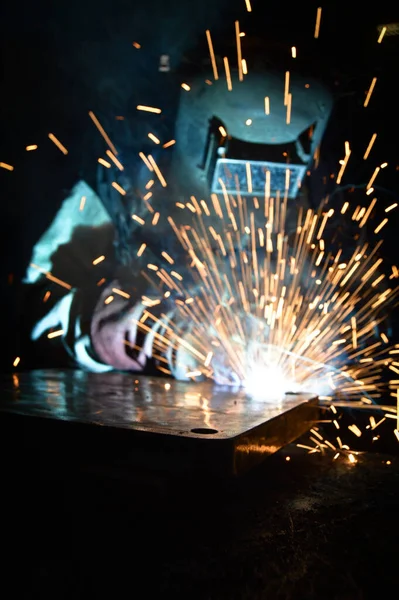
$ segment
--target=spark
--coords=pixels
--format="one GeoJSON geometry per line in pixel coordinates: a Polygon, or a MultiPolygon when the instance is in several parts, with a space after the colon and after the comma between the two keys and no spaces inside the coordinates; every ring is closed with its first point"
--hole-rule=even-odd
{"type": "Polygon", "coordinates": [[[348,425],[348,429],[358,437],[361,437],[362,433],[360,429],[354,424],[353,424],[349,426],[348,425]]]}
{"type": "Polygon", "coordinates": [[[120,171],[123,171],[124,169],[123,165],[109,149],[107,149],[106,152],[107,156],[111,159],[120,171]]]}
{"type": "Polygon", "coordinates": [[[149,192],[143,196],[143,200],[145,201],[149,200],[152,196],[153,195],[152,192],[149,192]]]}
{"type": "Polygon", "coordinates": [[[355,350],[357,347],[357,334],[356,321],[356,317],[351,317],[352,336],[352,345],[355,350]]]}
{"type": "Polygon", "coordinates": [[[158,212],[156,212],[153,217],[152,221],[152,225],[155,226],[158,222],[160,215],[160,213],[158,212]]]}
{"type": "Polygon", "coordinates": [[[247,162],[246,165],[246,174],[248,190],[248,193],[252,193],[252,183],[251,168],[250,163],[247,162]]]}
{"type": "Polygon", "coordinates": [[[371,138],[363,158],[365,161],[368,157],[375,141],[377,137],[377,133],[374,133],[371,138]]]}
{"type": "Polygon", "coordinates": [[[140,217],[134,214],[132,216],[133,221],[134,220],[141,225],[144,225],[145,223],[144,219],[143,219],[140,217]]]}
{"type": "Polygon", "coordinates": [[[56,277],[52,274],[44,269],[38,266],[33,263],[30,263],[30,267],[31,267],[39,271],[45,275],[47,279],[57,284],[66,289],[71,290],[72,286],[69,284],[56,277]]]}
{"type": "Polygon", "coordinates": [[[388,221],[388,218],[385,218],[376,228],[374,231],[375,234],[379,233],[384,226],[385,226],[388,221]]]}
{"type": "Polygon", "coordinates": [[[111,168],[111,164],[107,161],[106,161],[102,158],[98,158],[98,163],[102,164],[103,166],[107,168],[111,168]]]}
{"type": "Polygon", "coordinates": [[[357,462],[355,456],[354,458],[353,454],[349,454],[348,456],[350,463],[352,463],[353,464],[357,462]]]}
{"type": "Polygon", "coordinates": [[[366,96],[366,98],[363,106],[366,107],[368,106],[370,99],[376,83],[377,79],[375,76],[374,78],[373,78],[366,96]]]}
{"type": "Polygon", "coordinates": [[[316,39],[319,37],[320,27],[322,12],[322,8],[318,6],[317,10],[315,27],[314,36],[316,39]]]}
{"type": "Polygon", "coordinates": [[[209,30],[206,30],[206,34],[208,45],[211,61],[213,72],[214,77],[215,81],[219,79],[216,61],[213,46],[211,35],[209,30]]]}
{"type": "Polygon", "coordinates": [[[235,21],[236,44],[237,48],[237,61],[238,67],[239,81],[243,81],[244,78],[243,75],[242,52],[241,47],[239,21],[235,21]]]}
{"type": "Polygon", "coordinates": [[[37,144],[34,144],[26,146],[26,151],[33,151],[38,149],[38,145],[37,144]]]}
{"type": "Polygon", "coordinates": [[[162,186],[166,188],[167,184],[163,176],[152,155],[148,155],[148,159],[150,163],[162,186]]]}
{"type": "Polygon", "coordinates": [[[138,254],[136,255],[140,257],[143,253],[147,245],[145,244],[147,243],[142,243],[137,253],[138,254]]]}
{"type": "Polygon", "coordinates": [[[132,43],[133,47],[137,48],[135,49],[140,49],[141,47],[141,45],[137,42],[136,41],[132,43]]]}
{"type": "Polygon", "coordinates": [[[92,111],[89,111],[89,115],[95,125],[105,141],[113,153],[117,157],[118,153],[115,147],[111,141],[108,135],[100,123],[95,115],[92,111]]]}
{"type": "Polygon", "coordinates": [[[252,124],[252,119],[248,118],[245,122],[245,123],[247,126],[251,126],[252,124]]]}
{"type": "Polygon", "coordinates": [[[152,140],[155,144],[160,144],[160,140],[153,134],[152,133],[148,133],[148,138],[152,140]]]}
{"type": "Polygon", "coordinates": [[[251,12],[252,10],[252,9],[251,5],[250,0],[245,0],[246,8],[247,8],[247,12],[251,12]]]}
{"type": "Polygon", "coordinates": [[[111,295],[107,297],[104,301],[105,304],[107,305],[111,303],[114,299],[114,296],[111,295]]]}
{"type": "Polygon", "coordinates": [[[154,171],[153,167],[143,152],[139,152],[139,156],[143,161],[147,168],[152,172],[154,171]]]}
{"type": "Polygon", "coordinates": [[[290,92],[287,96],[287,106],[286,123],[287,125],[290,124],[291,120],[291,111],[292,99],[292,95],[290,92]]]}
{"type": "Polygon", "coordinates": [[[232,91],[232,82],[231,77],[229,64],[228,59],[228,57],[224,57],[223,59],[226,77],[226,82],[228,91],[232,91]]]}
{"type": "Polygon", "coordinates": [[[68,150],[66,148],[58,139],[54,134],[50,133],[48,135],[49,139],[53,142],[64,155],[66,155],[68,154],[68,150]]]}
{"type": "Polygon", "coordinates": [[[49,290],[47,290],[43,298],[43,301],[44,303],[47,302],[50,297],[51,293],[49,290]]]}
{"type": "Polygon", "coordinates": [[[171,384],[170,383],[166,383],[164,386],[164,389],[167,391],[169,391],[171,387],[171,384]]]}
{"type": "Polygon", "coordinates": [[[287,106],[288,104],[289,85],[290,81],[290,73],[291,72],[287,71],[285,73],[285,78],[284,97],[284,106],[287,106]]]}
{"type": "Polygon", "coordinates": [[[79,210],[82,211],[83,211],[83,210],[85,206],[86,200],[86,196],[82,196],[80,201],[79,210]]]}
{"type": "Polygon", "coordinates": [[[370,189],[372,186],[372,185],[380,170],[380,167],[376,167],[375,171],[374,172],[367,185],[366,189],[370,189]]]}
{"type": "Polygon", "coordinates": [[[149,106],[141,105],[137,105],[136,109],[140,111],[143,111],[157,114],[161,114],[162,110],[159,108],[149,106]]]}
{"type": "Polygon", "coordinates": [[[96,265],[104,261],[106,256],[102,255],[98,257],[91,262],[93,263],[91,264],[96,265]]]}
{"type": "Polygon", "coordinates": [[[9,171],[13,171],[14,170],[14,166],[8,164],[3,162],[0,162],[0,168],[2,168],[9,171]]]}
{"type": "Polygon", "coordinates": [[[19,356],[18,356],[14,359],[13,363],[13,367],[17,367],[20,362],[20,360],[21,360],[19,356]]]}
{"type": "Polygon", "coordinates": [[[297,57],[296,47],[294,45],[291,49],[292,58],[296,59],[295,58],[297,57]]]}
{"type": "Polygon", "coordinates": [[[182,83],[181,86],[185,91],[190,91],[191,89],[191,87],[186,83],[182,83]]]}
{"type": "Polygon", "coordinates": [[[130,294],[127,293],[122,290],[121,290],[117,288],[112,288],[112,292],[117,294],[127,299],[129,299],[131,297],[130,294]]]}
{"type": "Polygon", "coordinates": [[[50,339],[52,339],[64,335],[64,330],[61,329],[59,330],[48,333],[47,337],[50,339]]]}
{"type": "Polygon", "coordinates": [[[377,43],[379,43],[379,45],[382,41],[386,32],[387,28],[385,27],[386,26],[382,27],[380,34],[378,38],[377,43]]]}
{"type": "Polygon", "coordinates": [[[246,59],[242,59],[241,64],[242,62],[242,73],[245,75],[249,74],[248,73],[247,64],[246,59]]]}
{"type": "Polygon", "coordinates": [[[395,203],[391,205],[385,209],[386,214],[388,212],[389,212],[398,206],[398,203],[395,203]]]}
{"type": "Polygon", "coordinates": [[[126,194],[126,190],[123,189],[117,182],[113,181],[112,184],[111,184],[114,189],[118,191],[121,195],[125,196],[126,194]]]}
{"type": "Polygon", "coordinates": [[[346,152],[344,160],[340,170],[337,177],[336,182],[338,184],[340,184],[342,179],[342,177],[348,162],[351,154],[351,150],[349,148],[348,152],[346,152]]]}
{"type": "Polygon", "coordinates": [[[265,114],[268,115],[270,114],[270,100],[268,96],[266,96],[264,100],[265,102],[265,114]]]}
{"type": "Polygon", "coordinates": [[[177,141],[173,139],[169,141],[164,144],[163,143],[163,148],[167,148],[175,144],[176,142],[177,141]]]}
{"type": "Polygon", "coordinates": [[[161,254],[170,264],[174,264],[175,261],[170,256],[167,252],[163,251],[161,254]]]}

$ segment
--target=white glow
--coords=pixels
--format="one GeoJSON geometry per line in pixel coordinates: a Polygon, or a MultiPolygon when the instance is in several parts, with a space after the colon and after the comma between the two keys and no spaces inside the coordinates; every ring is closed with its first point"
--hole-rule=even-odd
{"type": "Polygon", "coordinates": [[[265,366],[263,365],[256,365],[250,370],[246,379],[243,384],[249,395],[259,400],[263,400],[269,402],[280,402],[284,397],[287,392],[296,392],[298,387],[295,383],[288,380],[283,371],[278,365],[265,366]]]}

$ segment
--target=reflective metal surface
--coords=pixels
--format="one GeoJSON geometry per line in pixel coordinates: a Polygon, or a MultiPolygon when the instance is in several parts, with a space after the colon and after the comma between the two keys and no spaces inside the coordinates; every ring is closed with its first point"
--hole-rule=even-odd
{"type": "Polygon", "coordinates": [[[33,417],[42,417],[52,420],[83,423],[139,432],[155,433],[168,438],[174,436],[179,439],[207,441],[217,451],[222,447],[231,471],[237,472],[245,469],[299,436],[310,427],[317,414],[317,399],[309,395],[286,395],[282,402],[270,403],[248,397],[243,390],[216,386],[211,383],[188,383],[160,378],[152,378],[123,373],[90,373],[74,370],[42,370],[2,376],[1,385],[0,411],[33,417]]]}

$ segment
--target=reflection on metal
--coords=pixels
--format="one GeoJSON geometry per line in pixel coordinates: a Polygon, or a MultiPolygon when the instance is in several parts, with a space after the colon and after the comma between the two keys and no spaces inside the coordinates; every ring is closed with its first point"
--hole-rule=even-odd
{"type": "Polygon", "coordinates": [[[259,195],[263,196],[265,193],[266,171],[270,171],[270,195],[275,195],[278,190],[283,195],[285,192],[287,181],[288,183],[287,197],[292,198],[296,197],[300,183],[305,175],[306,165],[299,165],[261,161],[254,161],[219,158],[216,162],[216,166],[212,184],[212,192],[217,193],[222,193],[221,180],[224,184],[228,193],[235,194],[238,190],[241,195],[259,195]],[[248,166],[251,174],[251,180],[248,176],[248,166]],[[286,172],[289,171],[289,178],[286,172]]]}
{"type": "MultiPolygon", "coordinates": [[[[123,373],[90,373],[68,370],[43,370],[19,374],[17,381],[10,375],[3,375],[1,382],[0,412],[10,414],[44,418],[49,427],[56,427],[60,421],[69,422],[68,436],[72,423],[100,425],[122,436],[129,436],[131,447],[140,449],[136,458],[144,451],[146,464],[150,455],[164,464],[169,452],[171,468],[176,469],[175,461],[182,465],[181,458],[184,454],[184,468],[223,474],[240,474],[304,433],[318,417],[317,397],[304,394],[288,394],[282,401],[271,404],[247,396],[245,390],[218,386],[208,383],[188,383],[160,378],[138,377],[123,373]]],[[[39,427],[40,419],[31,421],[29,427],[39,427]]]]}

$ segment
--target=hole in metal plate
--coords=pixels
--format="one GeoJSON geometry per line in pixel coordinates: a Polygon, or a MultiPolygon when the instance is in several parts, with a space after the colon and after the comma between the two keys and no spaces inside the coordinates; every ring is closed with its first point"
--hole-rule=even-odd
{"type": "Polygon", "coordinates": [[[194,428],[190,430],[192,433],[205,435],[209,435],[218,433],[218,430],[210,428],[194,428]]]}

